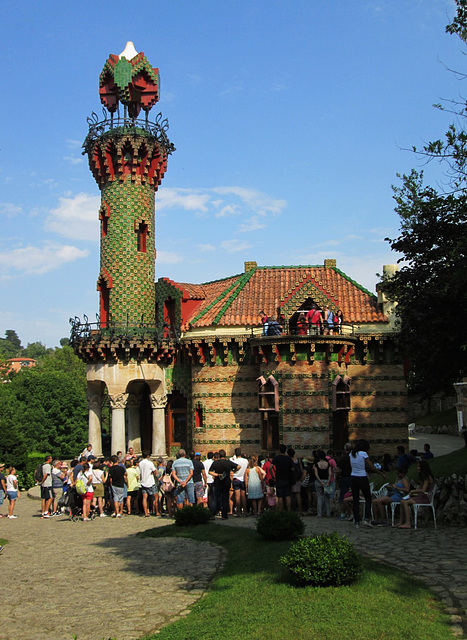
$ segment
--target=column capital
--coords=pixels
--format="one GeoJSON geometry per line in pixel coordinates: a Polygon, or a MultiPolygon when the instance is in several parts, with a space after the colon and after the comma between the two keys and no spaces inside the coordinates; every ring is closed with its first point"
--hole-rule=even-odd
{"type": "Polygon", "coordinates": [[[154,409],[164,409],[167,403],[167,396],[166,394],[160,395],[154,394],[149,395],[150,399],[151,407],[154,409]]]}
{"type": "Polygon", "coordinates": [[[117,409],[124,409],[127,404],[129,393],[118,393],[120,394],[110,395],[109,396],[110,405],[112,410],[117,409]]]}

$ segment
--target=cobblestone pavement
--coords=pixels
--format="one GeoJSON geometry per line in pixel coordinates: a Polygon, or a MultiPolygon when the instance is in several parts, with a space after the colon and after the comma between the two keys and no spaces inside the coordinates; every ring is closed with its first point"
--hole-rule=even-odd
{"type": "MultiPolygon", "coordinates": [[[[0,610],[0,640],[71,640],[74,633],[81,640],[99,640],[114,637],[118,640],[132,640],[154,631],[187,612],[206,589],[212,577],[222,564],[223,552],[218,546],[177,539],[139,539],[133,534],[158,526],[164,526],[172,521],[159,518],[124,517],[120,519],[98,518],[91,522],[72,522],[64,516],[45,520],[40,519],[40,503],[22,495],[16,506],[17,520],[0,519],[0,536],[10,540],[0,557],[3,578],[2,603],[0,610]]],[[[464,561],[466,529],[441,527],[435,532],[432,522],[416,531],[381,527],[355,529],[351,523],[326,518],[304,517],[307,535],[335,531],[347,535],[361,553],[379,561],[383,561],[415,575],[424,581],[441,600],[451,619],[453,634],[459,637],[467,637],[467,565],[464,561]]],[[[255,527],[254,518],[229,518],[228,522],[216,521],[213,526],[255,527]]]]}
{"type": "MultiPolygon", "coordinates": [[[[341,521],[335,518],[321,518],[304,516],[306,535],[337,532],[346,535],[360,553],[377,561],[384,562],[412,574],[423,581],[440,599],[451,620],[453,634],[459,638],[467,638],[467,569],[465,543],[467,532],[466,528],[439,527],[435,530],[432,522],[420,524],[418,530],[402,530],[390,527],[355,528],[352,522],[341,521]]],[[[232,517],[226,522],[218,523],[252,528],[256,525],[253,518],[238,518],[232,517]]]]}
{"type": "Polygon", "coordinates": [[[212,577],[222,564],[224,552],[218,546],[187,540],[137,538],[135,533],[166,524],[166,518],[128,516],[118,519],[100,518],[87,522],[71,522],[66,515],[45,520],[40,518],[40,502],[23,494],[15,505],[16,520],[0,519],[0,537],[9,540],[0,557],[2,580],[2,605],[0,609],[0,640],[71,640],[75,633],[79,640],[101,640],[115,637],[119,640],[132,640],[154,631],[181,615],[185,615],[206,589],[212,577]]]}

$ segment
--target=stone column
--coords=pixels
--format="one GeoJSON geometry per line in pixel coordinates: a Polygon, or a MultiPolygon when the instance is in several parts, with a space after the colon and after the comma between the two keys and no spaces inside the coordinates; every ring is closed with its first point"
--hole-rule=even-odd
{"type": "Polygon", "coordinates": [[[167,395],[161,395],[151,394],[150,399],[152,410],[152,457],[167,456],[166,450],[165,427],[165,407],[167,403],[167,395]]]}
{"type": "Polygon", "coordinates": [[[125,434],[125,409],[129,394],[124,393],[109,396],[111,411],[111,455],[115,455],[118,450],[124,452],[126,451],[125,434]]]}
{"type": "Polygon", "coordinates": [[[91,443],[96,456],[102,456],[102,442],[101,427],[103,394],[87,394],[87,398],[89,410],[89,417],[88,422],[89,426],[88,443],[91,443]]]}
{"type": "Polygon", "coordinates": [[[128,409],[128,448],[133,447],[135,454],[139,455],[142,453],[141,446],[141,436],[140,413],[140,407],[142,398],[142,394],[129,394],[127,405],[128,409]]]}

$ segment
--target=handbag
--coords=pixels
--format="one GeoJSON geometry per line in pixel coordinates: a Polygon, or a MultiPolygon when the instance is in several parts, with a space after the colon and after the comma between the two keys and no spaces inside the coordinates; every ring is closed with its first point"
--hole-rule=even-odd
{"type": "Polygon", "coordinates": [[[310,482],[310,476],[308,473],[303,480],[301,484],[302,487],[308,487],[310,482]]]}

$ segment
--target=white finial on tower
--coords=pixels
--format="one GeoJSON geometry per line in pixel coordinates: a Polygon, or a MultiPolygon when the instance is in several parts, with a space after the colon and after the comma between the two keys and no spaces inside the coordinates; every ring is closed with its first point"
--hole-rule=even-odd
{"type": "Polygon", "coordinates": [[[136,50],[132,41],[128,41],[126,44],[125,49],[119,54],[119,58],[125,57],[128,61],[135,57],[138,53],[136,50]]]}

